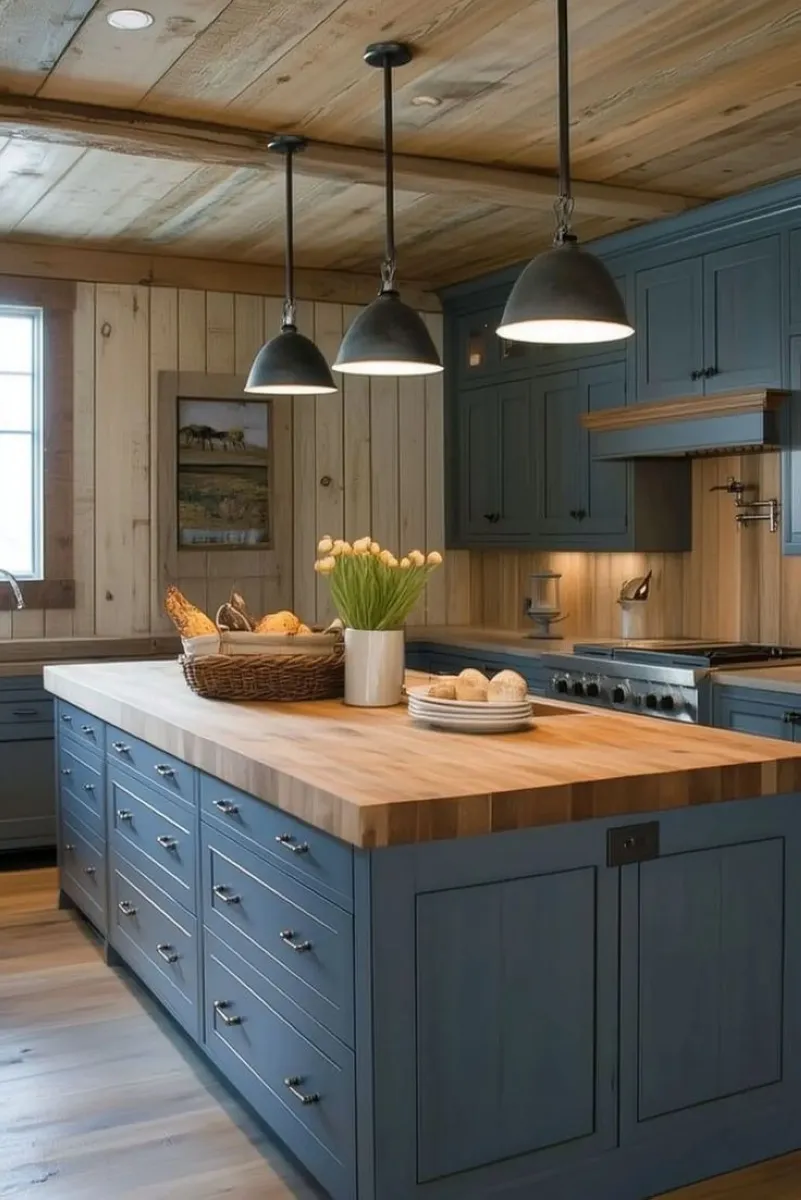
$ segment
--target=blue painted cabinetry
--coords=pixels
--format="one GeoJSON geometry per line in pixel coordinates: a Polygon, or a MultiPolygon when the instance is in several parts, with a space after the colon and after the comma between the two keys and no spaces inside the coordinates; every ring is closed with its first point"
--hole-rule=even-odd
{"type": "Polygon", "coordinates": [[[715,686],[713,693],[713,722],[715,726],[741,732],[791,741],[801,741],[801,695],[782,694],[775,691],[725,686],[715,686]]]}
{"type": "Polygon", "coordinates": [[[460,459],[464,466],[461,478],[464,528],[474,542],[505,539],[524,540],[530,536],[535,524],[534,461],[537,443],[528,384],[524,380],[499,384],[489,384],[465,391],[460,422],[460,459]]]}
{"type": "Polygon", "coordinates": [[[0,812],[0,851],[55,845],[56,838],[54,771],[53,699],[43,690],[41,678],[34,676],[0,678],[0,812]]]}
{"type": "Polygon", "coordinates": [[[784,554],[801,554],[801,336],[796,335],[790,339],[790,387],[794,390],[784,411],[785,429],[785,447],[782,453],[782,504],[781,523],[784,554]]]}
{"type": "Polygon", "coordinates": [[[699,373],[704,364],[703,313],[703,266],[700,258],[687,258],[639,271],[635,274],[636,385],[633,397],[640,402],[703,393],[704,379],[699,373]]]}
{"type": "Polygon", "coordinates": [[[540,658],[534,655],[516,655],[513,650],[506,651],[502,649],[487,651],[453,645],[422,642],[407,643],[406,654],[406,668],[428,672],[433,675],[456,674],[469,667],[474,667],[490,677],[501,670],[508,669],[515,670],[526,679],[532,694],[544,694],[549,673],[542,665],[540,658]]]}

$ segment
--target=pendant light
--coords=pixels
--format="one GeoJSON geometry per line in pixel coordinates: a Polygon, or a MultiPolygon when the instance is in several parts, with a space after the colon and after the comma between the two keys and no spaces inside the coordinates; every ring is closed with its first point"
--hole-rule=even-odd
{"type": "Polygon", "coordinates": [[[628,319],[623,301],[609,272],[599,259],[579,247],[570,227],[574,203],[571,193],[569,127],[569,77],[567,0],[557,0],[558,48],[559,195],[554,207],[557,224],[553,247],[533,259],[524,269],[511,291],[497,333],[506,340],[550,344],[584,344],[614,341],[630,336],[634,330],[628,319]]]}
{"type": "Polygon", "coordinates": [[[281,395],[311,395],[337,392],[337,388],[325,359],[316,344],[296,329],[296,305],[294,293],[293,188],[293,155],[306,146],[305,138],[292,135],[281,135],[270,141],[267,148],[286,157],[286,255],[285,259],[286,281],[281,330],[258,351],[244,389],[246,393],[281,395]]]}
{"type": "Polygon", "coordinates": [[[415,376],[435,373],[443,370],[438,354],[425,323],[416,311],[402,302],[395,286],[396,260],[394,217],[392,70],[411,61],[412,54],[408,46],[390,42],[369,45],[364,53],[364,60],[369,66],[382,69],[384,85],[384,131],[386,230],[385,255],[381,270],[381,286],[378,297],[354,319],[342,341],[333,370],[352,374],[382,376],[415,376]]]}

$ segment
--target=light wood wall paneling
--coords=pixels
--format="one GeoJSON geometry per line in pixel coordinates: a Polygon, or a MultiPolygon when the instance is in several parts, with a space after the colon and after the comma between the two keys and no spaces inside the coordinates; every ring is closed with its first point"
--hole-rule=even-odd
{"type": "MultiPolygon", "coordinates": [[[[320,536],[325,533],[335,537],[340,535],[334,530],[317,530],[317,492],[319,484],[316,468],[316,399],[313,395],[292,397],[293,447],[293,495],[294,499],[293,532],[294,609],[304,622],[311,625],[317,621],[317,581],[312,569],[316,556],[316,546],[320,536]]],[[[298,306],[298,327],[306,331],[307,336],[314,336],[314,308],[310,302],[300,302],[298,306]]]]}
{"type": "MultiPolygon", "coordinates": [[[[178,368],[180,372],[204,372],[206,368],[207,292],[196,289],[180,289],[178,293],[178,368]]],[[[205,611],[208,607],[208,560],[206,552],[202,550],[181,551],[181,566],[178,584],[191,600],[205,611]]]]}
{"type": "MultiPolygon", "coordinates": [[[[426,497],[425,514],[426,526],[425,535],[426,549],[443,551],[445,542],[444,519],[445,510],[443,449],[444,445],[444,399],[443,374],[425,376],[425,487],[426,497]]],[[[426,620],[428,624],[445,624],[447,616],[446,579],[449,564],[447,560],[445,564],[430,577],[425,596],[426,620]]],[[[441,356],[443,352],[443,323],[441,314],[425,314],[424,318],[441,356]]]]}
{"type": "Polygon", "coordinates": [[[169,447],[160,445],[159,373],[163,371],[176,371],[178,367],[178,291],[172,287],[151,290],[150,317],[150,410],[149,414],[151,475],[150,482],[151,526],[151,628],[155,631],[170,631],[173,627],[164,610],[164,583],[175,582],[170,576],[168,566],[173,548],[171,544],[176,535],[175,525],[159,521],[159,489],[167,486],[164,472],[170,472],[169,447]]]}
{"type": "Polygon", "coordinates": [[[79,283],[76,288],[76,308],[74,313],[73,400],[74,442],[73,451],[74,481],[73,545],[75,580],[75,602],[73,633],[77,636],[91,636],[95,631],[95,569],[96,535],[95,472],[95,342],[96,334],[95,311],[95,284],[79,283]]]}
{"type": "MultiPolygon", "coordinates": [[[[315,400],[316,466],[317,485],[316,492],[316,528],[318,536],[329,531],[335,537],[344,537],[345,517],[344,493],[345,488],[343,429],[343,392],[339,390],[333,394],[319,395],[315,400]]],[[[316,345],[329,363],[335,360],[343,332],[342,306],[318,302],[314,307],[314,327],[316,345]]],[[[328,581],[323,577],[316,576],[316,620],[327,625],[336,615],[328,581]]]]}
{"type": "Polygon", "coordinates": [[[398,381],[392,378],[373,377],[370,383],[371,435],[371,522],[373,539],[396,554],[399,548],[400,525],[399,518],[399,488],[398,467],[399,455],[398,422],[398,381]]]}
{"type": "Polygon", "coordinates": [[[97,289],[96,322],[96,512],[102,515],[102,527],[96,542],[96,633],[107,635],[146,632],[150,630],[150,560],[149,387],[148,354],[149,290],[142,287],[100,285],[97,289]]]}
{"type": "MultiPolygon", "coordinates": [[[[351,541],[373,533],[371,523],[371,437],[370,414],[370,382],[367,377],[334,373],[342,391],[343,405],[344,477],[347,481],[344,508],[344,536],[351,541]]],[[[344,305],[342,309],[343,334],[361,309],[354,305],[344,305]]]]}
{"type": "MultiPolygon", "coordinates": [[[[413,548],[426,552],[426,405],[424,376],[398,380],[398,464],[399,486],[399,540],[397,552],[400,556],[413,548]]],[[[409,616],[411,624],[420,624],[425,622],[425,596],[409,616]]]]}
{"type": "MultiPolygon", "coordinates": [[[[262,579],[262,608],[264,612],[295,608],[294,583],[294,466],[293,451],[295,435],[294,426],[294,401],[292,397],[276,396],[272,402],[272,424],[274,445],[286,447],[285,452],[273,455],[273,538],[277,570],[262,579]]],[[[267,340],[279,332],[281,325],[283,302],[278,296],[265,299],[263,339],[267,340]]],[[[313,571],[307,568],[307,575],[313,578],[313,571]]]]}
{"type": "Polygon", "coordinates": [[[232,374],[235,370],[234,305],[234,295],[230,293],[210,291],[206,293],[206,371],[210,373],[232,374]]]}

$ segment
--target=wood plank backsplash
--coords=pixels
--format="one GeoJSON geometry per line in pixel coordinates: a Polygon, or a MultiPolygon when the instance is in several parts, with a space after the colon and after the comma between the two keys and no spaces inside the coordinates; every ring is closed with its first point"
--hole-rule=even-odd
{"type": "MultiPolygon", "coordinates": [[[[74,561],[77,595],[74,611],[0,613],[0,637],[123,635],[169,629],[161,609],[162,587],[158,562],[158,372],[180,370],[245,375],[260,344],[280,327],[281,299],[274,297],[122,284],[78,283],[74,341],[74,561]]],[[[195,603],[213,610],[236,583],[255,607],[294,607],[308,623],[331,615],[326,586],[312,572],[316,543],[321,533],[354,538],[369,533],[393,549],[444,547],[442,377],[404,381],[342,378],[338,395],[297,399],[291,406],[293,462],[280,464],[285,491],[280,502],[292,505],[293,562],[279,578],[263,579],[256,573],[259,556],[244,551],[198,552],[191,576],[179,581],[195,603]]],[[[299,323],[333,359],[343,331],[359,309],[353,306],[307,301],[299,304],[299,323]]],[[[415,622],[442,624],[447,620],[445,571],[433,576],[423,610],[415,614],[415,622]]],[[[441,343],[441,315],[425,314],[435,339],[441,343]]]]}
{"type": "Polygon", "coordinates": [[[616,599],[622,580],[654,569],[654,584],[648,608],[647,635],[756,640],[801,645],[801,558],[781,556],[781,533],[771,534],[763,522],[742,528],[737,527],[733,497],[724,492],[710,490],[732,475],[757,485],[761,499],[780,496],[780,465],[778,453],[699,459],[693,463],[693,550],[684,554],[527,554],[519,552],[464,552],[449,556],[448,596],[450,621],[513,629],[527,627],[522,607],[530,572],[546,566],[561,572],[562,608],[568,614],[560,629],[565,636],[619,637],[619,610],[616,599]]]}

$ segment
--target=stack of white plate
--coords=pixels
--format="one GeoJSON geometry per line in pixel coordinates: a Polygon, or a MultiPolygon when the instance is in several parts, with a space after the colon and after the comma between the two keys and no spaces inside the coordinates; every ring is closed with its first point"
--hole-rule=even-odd
{"type": "Polygon", "coordinates": [[[410,715],[416,722],[437,728],[466,733],[499,733],[529,729],[532,725],[532,707],[530,701],[491,703],[480,701],[448,700],[428,696],[428,686],[408,689],[408,707],[410,715]]]}

